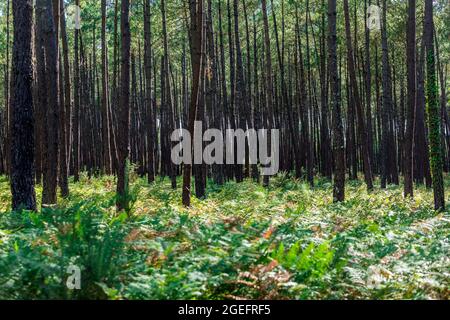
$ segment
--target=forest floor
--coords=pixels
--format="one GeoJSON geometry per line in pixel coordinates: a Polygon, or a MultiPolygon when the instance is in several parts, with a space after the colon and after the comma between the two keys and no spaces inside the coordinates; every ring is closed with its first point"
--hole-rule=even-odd
{"type": "MultiPolygon", "coordinates": [[[[0,298],[63,299],[89,298],[94,299],[450,299],[450,210],[440,214],[432,210],[432,192],[421,186],[416,192],[415,200],[404,200],[401,187],[394,186],[368,194],[362,182],[348,182],[347,201],[341,204],[332,204],[332,183],[317,179],[315,189],[282,175],[273,179],[268,189],[249,181],[240,184],[228,183],[224,187],[209,186],[207,200],[193,200],[192,209],[186,210],[181,205],[181,190],[171,191],[169,180],[159,181],[150,187],[144,180],[132,175],[132,208],[128,214],[116,215],[114,208],[115,179],[111,177],[89,179],[84,175],[80,182],[70,184],[71,194],[70,199],[62,200],[57,208],[45,208],[41,213],[7,212],[10,201],[9,185],[5,177],[0,178],[0,285],[0,298]],[[81,268],[81,290],[69,290],[66,285],[70,265],[81,268]]],[[[446,195],[450,195],[450,177],[446,176],[446,195]]],[[[37,187],[38,198],[42,190],[37,187]]]]}

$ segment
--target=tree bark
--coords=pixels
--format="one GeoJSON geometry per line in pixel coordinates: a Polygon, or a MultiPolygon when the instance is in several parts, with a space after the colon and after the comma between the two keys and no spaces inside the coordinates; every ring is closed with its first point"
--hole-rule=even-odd
{"type": "MultiPolygon", "coordinates": [[[[192,88],[188,122],[188,130],[191,135],[194,133],[194,129],[197,111],[197,107],[199,95],[202,58],[202,51],[201,53],[203,37],[203,0],[189,0],[190,14],[190,35],[191,49],[192,79],[192,88]]],[[[192,158],[191,163],[184,163],[183,179],[182,202],[185,207],[189,207],[191,202],[191,187],[192,165],[192,158]]]]}
{"type": "Polygon", "coordinates": [[[166,91],[165,98],[166,105],[165,106],[167,113],[168,119],[167,123],[168,135],[168,146],[167,155],[169,162],[167,165],[169,171],[168,173],[171,179],[172,187],[174,189],[176,189],[176,170],[175,166],[170,159],[170,144],[171,146],[170,136],[175,126],[174,112],[173,107],[172,98],[172,94],[170,78],[170,67],[169,60],[168,41],[167,37],[166,16],[165,0],[161,0],[162,27],[163,38],[164,56],[163,60],[164,66],[164,75],[165,87],[166,91]]]}
{"type": "Polygon", "coordinates": [[[335,202],[341,202],[345,200],[345,151],[343,130],[340,100],[339,81],[338,73],[337,54],[336,15],[337,17],[336,0],[328,0],[328,53],[329,73],[331,93],[331,101],[333,112],[333,131],[334,169],[334,186],[333,197],[335,202]]]}
{"type": "Polygon", "coordinates": [[[58,119],[59,105],[58,74],[59,70],[58,61],[58,46],[56,21],[54,17],[54,9],[52,0],[37,0],[36,6],[38,22],[41,26],[42,36],[44,40],[45,59],[46,69],[46,86],[47,106],[46,110],[44,134],[44,174],[42,200],[43,205],[57,203],[57,186],[58,164],[58,119]]]}
{"type": "Polygon", "coordinates": [[[108,81],[108,57],[107,53],[106,32],[107,13],[106,10],[106,0],[101,0],[102,27],[101,30],[102,62],[102,96],[101,100],[102,120],[102,136],[103,156],[103,160],[104,172],[108,175],[112,173],[112,160],[110,146],[110,131],[108,106],[109,102],[108,81]]]}
{"type": "Polygon", "coordinates": [[[11,108],[11,164],[11,175],[12,209],[17,210],[22,209],[36,211],[36,199],[34,187],[34,123],[32,89],[32,50],[31,46],[32,40],[33,7],[31,0],[13,0],[14,32],[13,61],[12,82],[14,87],[11,108]]]}
{"type": "MultiPolygon", "coordinates": [[[[267,150],[269,155],[271,152],[271,130],[273,127],[273,90],[272,71],[271,50],[269,28],[266,0],[261,0],[262,8],[264,28],[264,37],[265,59],[265,69],[266,75],[265,79],[266,85],[266,103],[267,117],[265,125],[267,125],[268,134],[267,141],[269,142],[267,150]]],[[[270,181],[270,177],[266,174],[263,179],[263,185],[268,188],[270,181]]]]}
{"type": "Polygon", "coordinates": [[[425,0],[425,16],[424,35],[426,55],[427,77],[427,85],[426,89],[427,97],[427,110],[430,145],[430,162],[433,185],[435,209],[441,211],[445,210],[445,200],[443,174],[443,167],[441,137],[441,123],[441,112],[438,97],[438,89],[436,73],[436,69],[434,40],[433,4],[433,0],[425,0]]]}
{"type": "Polygon", "coordinates": [[[408,0],[408,16],[407,39],[407,55],[406,59],[407,63],[407,101],[406,124],[406,129],[404,149],[404,197],[414,197],[413,184],[413,169],[414,165],[413,160],[413,150],[414,128],[416,104],[416,76],[417,78],[416,69],[416,0],[408,0]]]}
{"type": "Polygon", "coordinates": [[[381,187],[386,188],[386,183],[391,183],[398,184],[398,174],[396,165],[392,165],[397,163],[393,127],[393,110],[394,106],[392,98],[392,73],[390,64],[387,31],[387,7],[386,0],[383,0],[382,25],[381,35],[382,41],[382,85],[383,89],[382,102],[382,149],[381,156],[382,158],[381,187]]]}
{"type": "MultiPolygon", "coordinates": [[[[81,65],[80,56],[80,30],[77,28],[75,28],[74,35],[74,105],[73,128],[73,169],[74,181],[79,182],[80,160],[80,110],[81,106],[80,89],[80,63],[81,65]]],[[[79,0],[76,0],[76,5],[79,6],[79,0]]]]}
{"type": "Polygon", "coordinates": [[[151,33],[151,5],[150,0],[144,0],[144,63],[146,86],[145,98],[148,118],[146,119],[147,125],[147,167],[148,183],[153,183],[155,179],[154,139],[153,135],[154,127],[154,123],[155,111],[153,110],[152,97],[152,64],[151,33]]]}
{"type": "Polygon", "coordinates": [[[71,112],[72,105],[71,82],[71,77],[69,57],[69,51],[66,26],[66,21],[64,13],[64,1],[60,0],[60,19],[62,50],[64,82],[64,105],[60,104],[60,179],[61,197],[68,197],[69,193],[68,177],[69,175],[70,151],[71,112]]]}
{"type": "Polygon", "coordinates": [[[372,170],[370,160],[367,134],[364,116],[364,112],[361,101],[356,76],[356,72],[350,28],[350,20],[349,15],[348,0],[344,0],[344,5],[345,23],[346,33],[347,53],[349,73],[352,90],[352,100],[355,106],[356,110],[358,126],[359,138],[362,150],[363,163],[365,180],[369,191],[373,190],[373,183],[372,170]]]}
{"type": "Polygon", "coordinates": [[[130,117],[130,52],[131,42],[129,16],[129,10],[130,4],[129,0],[122,0],[121,7],[121,31],[122,35],[121,52],[121,88],[119,112],[119,143],[118,147],[119,151],[119,155],[117,189],[117,197],[116,201],[117,211],[129,211],[129,184],[128,177],[130,150],[130,139],[129,135],[130,117]]]}

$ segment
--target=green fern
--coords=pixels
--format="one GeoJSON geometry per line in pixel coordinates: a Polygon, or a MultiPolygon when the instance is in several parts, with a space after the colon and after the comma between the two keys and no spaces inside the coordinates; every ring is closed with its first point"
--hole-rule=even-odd
{"type": "Polygon", "coordinates": [[[328,270],[333,260],[334,254],[330,247],[328,241],[318,245],[311,243],[304,249],[302,249],[300,240],[287,250],[285,250],[284,244],[280,243],[279,247],[271,254],[271,258],[275,260],[287,269],[296,272],[300,278],[305,279],[309,278],[314,279],[319,279],[323,277],[328,270]]]}

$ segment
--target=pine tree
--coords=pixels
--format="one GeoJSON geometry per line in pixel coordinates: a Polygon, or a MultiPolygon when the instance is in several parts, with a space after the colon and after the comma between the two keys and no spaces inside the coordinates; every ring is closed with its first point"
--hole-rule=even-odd
{"type": "Polygon", "coordinates": [[[12,209],[15,210],[23,209],[30,210],[36,210],[36,199],[34,187],[34,122],[32,92],[32,51],[31,47],[33,14],[32,0],[13,0],[14,30],[13,62],[12,81],[14,87],[11,108],[11,175],[12,209]]]}
{"type": "Polygon", "coordinates": [[[128,212],[129,208],[129,184],[128,177],[130,150],[129,132],[130,120],[130,52],[131,42],[129,16],[130,5],[129,0],[122,0],[121,7],[121,31],[122,35],[121,52],[121,86],[119,118],[119,143],[118,150],[119,155],[116,205],[118,211],[124,210],[128,212]]]}
{"type": "Polygon", "coordinates": [[[441,123],[441,111],[439,106],[435,56],[434,39],[433,4],[433,0],[425,0],[425,18],[424,33],[426,56],[427,78],[426,88],[427,104],[427,114],[429,131],[430,151],[430,162],[433,185],[435,208],[437,210],[445,210],[445,200],[443,174],[443,161],[441,139],[442,135],[441,123]]]}

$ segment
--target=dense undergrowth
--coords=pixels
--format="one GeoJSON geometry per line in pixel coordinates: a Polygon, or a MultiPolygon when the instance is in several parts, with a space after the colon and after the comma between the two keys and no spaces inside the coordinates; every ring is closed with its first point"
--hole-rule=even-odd
{"type": "MultiPolygon", "coordinates": [[[[195,199],[190,210],[182,208],[180,190],[172,191],[168,180],[148,186],[143,179],[133,177],[133,205],[130,212],[117,215],[114,209],[114,177],[90,179],[84,176],[81,182],[71,185],[71,196],[55,208],[44,208],[41,213],[9,212],[9,186],[6,178],[0,178],[0,285],[0,298],[15,299],[448,299],[450,291],[450,211],[439,213],[432,210],[432,192],[420,187],[414,201],[403,200],[401,187],[392,187],[367,194],[364,184],[355,181],[348,184],[347,201],[341,204],[332,204],[332,185],[321,179],[313,190],[306,184],[282,175],[274,179],[270,188],[266,189],[250,181],[241,184],[229,183],[221,188],[211,185],[208,190],[209,198],[202,201],[195,199]],[[69,290],[66,285],[67,268],[72,265],[81,267],[81,290],[69,290]]],[[[446,178],[446,192],[450,194],[450,179],[446,178]]]]}

